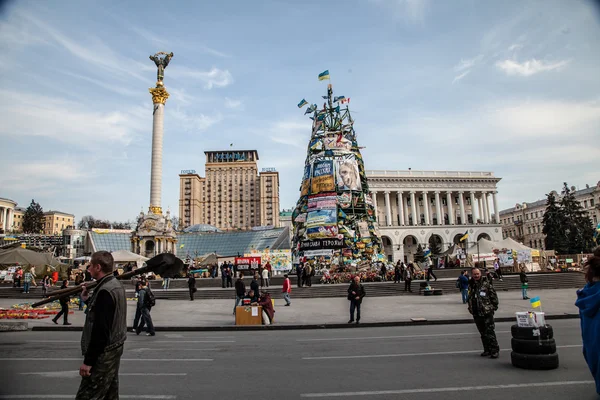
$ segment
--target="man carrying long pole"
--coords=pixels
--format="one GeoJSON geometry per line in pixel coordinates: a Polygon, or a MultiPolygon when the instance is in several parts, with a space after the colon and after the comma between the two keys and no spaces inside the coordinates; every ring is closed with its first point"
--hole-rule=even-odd
{"type": "Polygon", "coordinates": [[[113,274],[114,260],[111,254],[105,251],[101,251],[93,254],[87,270],[98,283],[90,297],[84,282],[81,296],[88,306],[88,311],[83,329],[81,344],[82,352],[84,359],[79,371],[82,380],[76,396],[76,400],[103,399],[118,399],[118,375],[121,357],[123,353],[123,345],[126,338],[126,313],[127,309],[125,291],[121,283],[113,274]]]}

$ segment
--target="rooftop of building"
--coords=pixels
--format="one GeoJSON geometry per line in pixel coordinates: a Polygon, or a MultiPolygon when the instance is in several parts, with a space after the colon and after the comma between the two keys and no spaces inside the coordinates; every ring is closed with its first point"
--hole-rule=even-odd
{"type": "Polygon", "coordinates": [[[430,171],[422,170],[424,171],[412,170],[367,170],[366,173],[367,177],[416,177],[447,177],[458,178],[456,177],[465,178],[496,178],[493,172],[481,171],[430,171]]]}
{"type": "Polygon", "coordinates": [[[44,215],[58,214],[68,216],[74,217],[74,214],[67,213],[56,210],[49,210],[44,212],[44,215]]]}
{"type": "Polygon", "coordinates": [[[10,202],[16,204],[14,205],[18,204],[17,202],[11,199],[5,198],[0,197],[0,201],[10,202]]]}
{"type": "MultiPolygon", "coordinates": [[[[533,202],[526,202],[522,204],[514,207],[500,211],[500,215],[509,214],[515,211],[518,206],[522,209],[523,205],[525,205],[525,209],[538,207],[546,205],[547,199],[541,199],[533,202]]],[[[598,184],[594,186],[586,185],[586,188],[582,189],[576,190],[574,192],[575,197],[579,197],[584,195],[593,194],[596,190],[600,190],[600,181],[598,184]]],[[[560,197],[561,195],[555,191],[554,192],[560,197]]]]}
{"type": "MultiPolygon", "coordinates": [[[[269,249],[274,250],[290,248],[289,239],[289,228],[276,228],[257,231],[219,232],[183,232],[177,233],[177,257],[183,257],[201,255],[212,253],[216,253],[223,256],[233,256],[247,254],[254,250],[260,250],[269,249]]],[[[105,233],[90,231],[89,235],[92,242],[94,251],[105,250],[110,252],[120,250],[131,250],[131,234],[126,232],[118,233],[105,233]]]]}
{"type": "Polygon", "coordinates": [[[206,151],[203,153],[206,155],[210,154],[225,153],[238,153],[251,152],[255,154],[256,161],[260,159],[259,158],[257,150],[240,150],[228,149],[224,149],[226,150],[222,150],[206,151]]]}

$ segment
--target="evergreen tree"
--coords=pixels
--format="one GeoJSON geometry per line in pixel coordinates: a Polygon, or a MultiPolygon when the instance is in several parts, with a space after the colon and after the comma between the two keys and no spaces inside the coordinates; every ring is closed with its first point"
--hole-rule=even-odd
{"type": "Polygon", "coordinates": [[[443,252],[442,245],[441,241],[440,240],[438,236],[432,235],[432,236],[429,241],[429,247],[433,256],[437,256],[443,252]]]}
{"type": "Polygon", "coordinates": [[[593,242],[594,228],[591,220],[575,196],[574,190],[570,189],[565,181],[562,193],[562,197],[560,203],[561,211],[564,217],[564,227],[567,244],[566,249],[568,254],[572,254],[584,252],[590,252],[593,246],[593,242]]]}
{"type": "Polygon", "coordinates": [[[419,244],[417,248],[417,250],[414,256],[414,261],[418,263],[422,263],[423,262],[425,258],[424,256],[424,252],[423,248],[421,244],[419,244]]]}
{"type": "Polygon", "coordinates": [[[565,219],[561,208],[557,201],[555,194],[552,192],[547,195],[546,209],[543,218],[543,232],[545,236],[545,248],[549,250],[554,250],[560,253],[567,253],[567,239],[565,233],[565,219]]]}
{"type": "Polygon", "coordinates": [[[44,215],[43,210],[39,203],[37,203],[33,198],[25,213],[23,219],[23,233],[35,233],[37,234],[43,231],[44,225],[44,215]]]}

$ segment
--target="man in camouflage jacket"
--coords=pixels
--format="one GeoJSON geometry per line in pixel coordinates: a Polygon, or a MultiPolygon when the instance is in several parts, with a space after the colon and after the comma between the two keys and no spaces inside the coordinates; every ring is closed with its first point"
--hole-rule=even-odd
{"type": "Polygon", "coordinates": [[[487,278],[482,276],[481,271],[477,268],[472,268],[472,277],[469,283],[468,310],[473,316],[476,325],[480,333],[484,351],[480,356],[485,357],[498,358],[499,352],[499,347],[495,332],[494,313],[498,308],[499,301],[495,290],[492,284],[487,278]]]}

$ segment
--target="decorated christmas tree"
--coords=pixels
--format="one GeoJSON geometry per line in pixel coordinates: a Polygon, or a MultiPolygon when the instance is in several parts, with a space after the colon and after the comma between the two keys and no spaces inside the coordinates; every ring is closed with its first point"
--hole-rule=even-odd
{"type": "MultiPolygon", "coordinates": [[[[376,226],[373,202],[369,192],[363,160],[357,140],[352,117],[348,106],[350,99],[343,96],[334,96],[331,82],[327,87],[327,95],[322,97],[326,100],[321,108],[315,104],[309,104],[304,98],[298,105],[299,109],[308,106],[306,113],[312,121],[312,133],[308,146],[303,178],[300,189],[300,197],[292,216],[294,229],[293,248],[296,256],[305,258],[332,259],[334,264],[344,265],[375,261],[380,256],[381,242],[376,226]]],[[[329,71],[319,74],[319,80],[329,79],[329,71]]]]}

